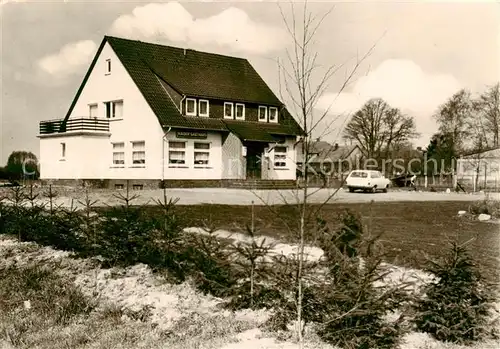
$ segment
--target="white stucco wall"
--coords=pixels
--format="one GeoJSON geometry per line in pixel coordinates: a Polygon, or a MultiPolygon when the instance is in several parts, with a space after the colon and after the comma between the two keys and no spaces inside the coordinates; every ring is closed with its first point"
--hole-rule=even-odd
{"type": "Polygon", "coordinates": [[[166,135],[165,150],[165,166],[164,179],[184,179],[189,180],[194,179],[198,180],[209,179],[222,179],[222,155],[221,134],[216,132],[207,132],[207,139],[196,139],[176,138],[176,130],[172,130],[166,135]],[[185,164],[169,164],[169,151],[170,150],[168,141],[172,141],[185,142],[185,164]],[[210,143],[209,158],[209,165],[194,165],[194,142],[203,143],[210,143]]]}
{"type": "Polygon", "coordinates": [[[106,43],[90,75],[69,118],[89,117],[89,104],[98,104],[98,118],[105,118],[105,111],[104,102],[118,100],[123,100],[123,119],[110,119],[110,130],[111,136],[105,140],[96,141],[94,137],[86,136],[68,139],[67,154],[68,160],[65,164],[52,155],[53,149],[60,146],[61,139],[43,138],[40,141],[42,169],[41,178],[55,178],[53,174],[58,174],[56,178],[115,179],[161,179],[161,171],[162,161],[161,156],[163,131],[155,115],[115,54],[110,46],[106,43]],[[145,141],[146,155],[145,165],[140,167],[132,165],[132,141],[145,141]],[[125,165],[122,169],[114,167],[112,163],[112,146],[113,142],[125,142],[125,165]],[[69,158],[77,155],[80,160],[89,157],[94,160],[85,164],[85,171],[81,165],[69,167],[69,163],[76,164],[69,158]],[[106,59],[111,59],[111,74],[106,74],[106,59]]]}
{"type": "Polygon", "coordinates": [[[106,174],[109,167],[109,163],[104,162],[101,154],[105,153],[105,149],[108,149],[110,145],[108,135],[80,136],[77,135],[60,137],[41,138],[40,142],[40,171],[42,179],[57,179],[104,178],[100,174],[106,174]],[[66,148],[65,157],[62,157],[62,143],[64,143],[66,148]]]}
{"type": "MultiPolygon", "coordinates": [[[[289,137],[284,144],[280,144],[279,146],[287,146],[287,163],[286,168],[274,168],[274,150],[268,151],[269,148],[265,149],[264,158],[268,157],[268,161],[263,161],[262,170],[262,179],[283,180],[296,180],[296,150],[294,147],[295,140],[289,137]]],[[[270,148],[273,148],[275,144],[269,144],[270,148]]]]}

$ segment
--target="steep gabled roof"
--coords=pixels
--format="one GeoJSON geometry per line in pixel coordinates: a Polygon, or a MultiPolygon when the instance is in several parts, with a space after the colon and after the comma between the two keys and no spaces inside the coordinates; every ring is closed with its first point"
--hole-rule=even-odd
{"type": "Polygon", "coordinates": [[[86,82],[105,43],[108,42],[153,111],[156,115],[162,127],[170,127],[230,131],[229,127],[241,129],[246,126],[245,135],[254,132],[253,138],[261,136],[263,132],[292,135],[296,135],[302,132],[300,127],[285,108],[280,112],[280,124],[259,124],[242,121],[228,122],[222,119],[191,117],[183,116],[162,85],[166,83],[180,94],[186,96],[264,104],[279,107],[284,106],[246,59],[238,58],[155,44],[109,36],[105,36],[81,86],[65,118],[67,120],[86,82]]]}
{"type": "MultiPolygon", "coordinates": [[[[356,148],[360,149],[358,145],[333,145],[327,142],[323,141],[315,141],[310,144],[310,149],[309,153],[315,155],[310,162],[312,163],[316,162],[333,161],[337,161],[349,158],[356,148]]],[[[297,162],[302,162],[303,155],[302,152],[302,143],[297,144],[297,162]]]]}

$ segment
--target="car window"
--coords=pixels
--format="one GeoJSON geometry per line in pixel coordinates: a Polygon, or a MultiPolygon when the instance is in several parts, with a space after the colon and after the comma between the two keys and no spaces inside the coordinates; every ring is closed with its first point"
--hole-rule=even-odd
{"type": "Polygon", "coordinates": [[[371,174],[371,178],[379,178],[381,177],[380,173],[376,171],[372,171],[371,174]]]}
{"type": "Polygon", "coordinates": [[[367,178],[368,176],[369,175],[365,172],[361,172],[357,171],[358,172],[352,172],[350,176],[350,177],[355,178],[367,178]]]}

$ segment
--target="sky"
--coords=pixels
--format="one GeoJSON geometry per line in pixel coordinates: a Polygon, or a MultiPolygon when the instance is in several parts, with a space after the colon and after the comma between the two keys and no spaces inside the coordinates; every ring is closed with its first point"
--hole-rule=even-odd
{"type": "MultiPolygon", "coordinates": [[[[281,14],[289,21],[292,12],[289,0],[278,5],[275,1],[169,1],[157,2],[143,1],[1,0],[0,11],[1,96],[0,127],[0,165],[5,164],[10,153],[15,150],[26,150],[39,154],[38,125],[40,121],[63,118],[104,35],[111,35],[247,58],[277,95],[281,96],[278,62],[284,62],[292,45],[281,14]]],[[[432,117],[437,108],[459,89],[467,87],[474,95],[500,80],[500,4],[493,1],[473,2],[429,2],[365,1],[345,2],[309,1],[308,10],[319,17],[331,10],[313,39],[311,50],[318,55],[318,74],[313,79],[313,84],[318,82],[322,72],[331,65],[339,68],[328,82],[328,87],[316,106],[316,114],[328,110],[327,122],[333,127],[324,140],[341,143],[341,131],[349,116],[371,98],[383,98],[391,105],[414,117],[420,137],[413,142],[417,146],[426,146],[437,127],[432,117]],[[358,66],[346,87],[340,89],[359,61],[367,52],[371,52],[358,66]]],[[[302,8],[302,2],[295,2],[295,9],[302,8]]]]}

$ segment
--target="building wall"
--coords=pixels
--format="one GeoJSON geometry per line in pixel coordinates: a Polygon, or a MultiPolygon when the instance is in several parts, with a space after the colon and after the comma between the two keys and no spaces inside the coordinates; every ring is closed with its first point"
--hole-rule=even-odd
{"type": "Polygon", "coordinates": [[[497,188],[500,184],[500,157],[480,158],[462,158],[457,160],[457,181],[463,186],[475,187],[476,182],[479,188],[489,188],[493,187],[497,188]]]}
{"type": "Polygon", "coordinates": [[[164,179],[181,179],[185,180],[196,179],[222,179],[222,145],[221,143],[222,137],[221,133],[213,132],[207,132],[207,139],[190,139],[179,137],[178,138],[176,130],[171,130],[166,137],[166,142],[164,143],[165,155],[165,170],[163,176],[164,179]],[[185,164],[169,164],[169,141],[176,141],[185,142],[185,164]],[[194,142],[205,143],[210,143],[209,165],[198,165],[194,164],[194,142]]]}
{"type": "Polygon", "coordinates": [[[263,158],[264,160],[262,163],[262,179],[287,180],[296,180],[296,148],[294,148],[295,138],[287,138],[284,144],[280,144],[279,146],[287,146],[287,164],[286,168],[279,168],[274,166],[274,148],[275,144],[269,144],[269,148],[266,148],[263,158]]]}
{"type": "Polygon", "coordinates": [[[101,174],[105,179],[109,168],[109,163],[105,161],[102,154],[108,155],[102,151],[109,147],[109,135],[93,136],[70,135],[62,137],[41,138],[40,143],[40,167],[41,179],[67,179],[90,178],[101,178],[101,174]],[[65,144],[65,157],[62,156],[62,144],[65,144]]]}
{"type": "Polygon", "coordinates": [[[245,179],[246,175],[246,160],[243,155],[243,145],[239,138],[234,135],[235,134],[230,133],[224,140],[222,146],[222,157],[223,161],[222,176],[223,179],[245,179]]]}
{"type": "Polygon", "coordinates": [[[93,137],[85,136],[68,140],[67,153],[68,160],[65,165],[54,155],[52,149],[59,147],[60,139],[44,138],[40,139],[42,169],[40,178],[52,178],[57,174],[56,178],[81,178],[96,179],[107,178],[111,179],[124,178],[160,179],[162,162],[161,156],[163,131],[156,117],[131,78],[109,45],[106,43],[93,69],[69,118],[89,117],[89,105],[98,103],[98,118],[105,118],[105,112],[104,101],[123,100],[123,117],[119,119],[110,119],[110,130],[111,136],[105,140],[96,141],[93,137]],[[146,154],[145,165],[132,165],[132,141],[145,141],[146,154]],[[125,165],[121,167],[112,166],[112,146],[113,142],[125,142],[125,165]],[[106,59],[111,59],[111,74],[106,74],[106,59]],[[94,161],[84,162],[87,157],[91,157],[94,161]],[[68,166],[70,161],[73,166],[68,166]]]}

